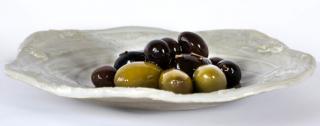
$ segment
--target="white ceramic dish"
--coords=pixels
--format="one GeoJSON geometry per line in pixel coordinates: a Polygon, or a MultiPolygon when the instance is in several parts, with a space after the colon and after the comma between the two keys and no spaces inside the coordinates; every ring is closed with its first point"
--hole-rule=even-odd
{"type": "Polygon", "coordinates": [[[148,41],[155,39],[159,39],[163,37],[170,37],[177,38],[178,32],[155,28],[139,27],[122,27],[113,29],[99,30],[54,30],[37,32],[28,37],[21,46],[17,58],[11,63],[7,65],[5,71],[11,77],[22,81],[41,89],[60,96],[97,101],[114,106],[147,109],[174,110],[181,110],[201,108],[212,106],[236,100],[261,93],[290,86],[312,74],[316,66],[314,58],[310,55],[305,53],[290,49],[285,45],[277,40],[255,30],[214,30],[197,32],[205,39],[208,44],[210,52],[210,56],[219,56],[233,61],[240,65],[243,75],[241,82],[243,87],[236,89],[230,89],[207,93],[199,93],[183,95],[155,89],[145,88],[94,88],[90,80],[90,75],[94,69],[105,64],[112,64],[119,53],[128,50],[141,50],[148,41]]]}

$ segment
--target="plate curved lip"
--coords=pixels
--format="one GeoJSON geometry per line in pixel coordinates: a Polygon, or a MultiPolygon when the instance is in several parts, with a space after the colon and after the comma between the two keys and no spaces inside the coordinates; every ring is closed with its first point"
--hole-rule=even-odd
{"type": "MultiPolygon", "coordinates": [[[[264,88],[260,88],[260,90],[255,90],[254,92],[250,92],[237,96],[229,97],[225,97],[222,99],[199,98],[189,98],[195,96],[197,97],[203,95],[223,95],[229,92],[235,91],[239,89],[227,89],[209,93],[197,93],[184,95],[156,89],[146,88],[134,88],[137,90],[132,90],[132,88],[123,88],[119,87],[111,88],[107,87],[103,88],[88,88],[74,87],[62,85],[54,88],[44,85],[48,85],[39,81],[33,77],[16,70],[10,68],[10,63],[5,66],[5,73],[12,78],[19,80],[36,87],[60,96],[74,98],[87,99],[114,98],[118,97],[134,99],[147,99],[164,102],[177,103],[212,103],[227,102],[266,92],[287,87],[291,85],[296,84],[300,81],[307,77],[312,75],[316,67],[316,62],[312,55],[299,51],[288,48],[286,48],[282,51],[294,51],[300,54],[304,54],[306,56],[311,60],[311,64],[306,70],[299,74],[299,76],[294,76],[278,82],[268,82],[263,84],[271,83],[277,86],[272,86],[264,88]],[[130,93],[120,94],[118,90],[123,91],[134,92],[130,93]]],[[[110,30],[120,30],[123,28],[146,28],[157,29],[159,28],[145,27],[136,26],[134,27],[127,26],[121,27],[111,28],[110,30]]],[[[165,31],[174,32],[166,29],[160,29],[165,31]]],[[[279,43],[285,45],[281,41],[276,41],[279,43]]],[[[252,29],[242,29],[245,30],[250,30],[252,29]]],[[[206,31],[212,31],[211,29],[206,31]]],[[[260,31],[252,30],[254,31],[258,32],[260,31]]],[[[109,30],[109,29],[102,29],[105,30],[109,30]]],[[[198,31],[201,32],[206,32],[204,31],[198,31]]]]}

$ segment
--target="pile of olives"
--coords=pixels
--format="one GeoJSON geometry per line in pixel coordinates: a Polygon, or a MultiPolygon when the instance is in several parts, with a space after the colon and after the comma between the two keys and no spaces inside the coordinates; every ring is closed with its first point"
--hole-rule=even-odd
{"type": "Polygon", "coordinates": [[[97,87],[140,87],[155,88],[174,92],[175,93],[183,94],[201,92],[210,92],[228,88],[238,87],[240,85],[241,71],[238,65],[228,60],[217,57],[208,58],[209,53],[207,44],[205,42],[199,35],[191,32],[182,32],[179,36],[177,41],[171,38],[165,38],[150,41],[145,47],[143,51],[126,51],[120,54],[113,66],[104,66],[94,71],[91,77],[93,84],[97,87]]]}

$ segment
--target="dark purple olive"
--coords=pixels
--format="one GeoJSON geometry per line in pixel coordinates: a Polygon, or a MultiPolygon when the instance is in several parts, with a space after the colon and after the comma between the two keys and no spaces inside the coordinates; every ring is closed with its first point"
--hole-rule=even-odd
{"type": "Polygon", "coordinates": [[[182,32],[178,37],[178,42],[181,47],[181,48],[182,53],[190,53],[192,52],[200,55],[206,57],[208,57],[208,53],[209,53],[207,45],[203,39],[198,35],[192,32],[182,32]]]}
{"type": "Polygon", "coordinates": [[[203,57],[201,57],[200,60],[201,60],[203,64],[212,64],[211,60],[207,58],[203,57]]]}
{"type": "Polygon", "coordinates": [[[190,54],[182,54],[180,55],[176,55],[175,60],[177,64],[176,68],[180,70],[181,70],[186,73],[191,77],[192,77],[194,72],[199,66],[207,64],[211,64],[211,61],[208,59],[204,57],[198,55],[190,54]]]}
{"type": "Polygon", "coordinates": [[[240,67],[236,64],[230,61],[226,60],[223,60],[221,61],[216,65],[223,71],[224,75],[225,74],[227,81],[227,88],[232,88],[240,84],[241,76],[241,72],[240,67]]]}
{"type": "Polygon", "coordinates": [[[146,61],[154,63],[159,66],[163,69],[167,69],[169,67],[170,59],[171,59],[169,46],[168,46],[166,42],[162,40],[153,40],[149,42],[144,49],[144,52],[146,61]]]}
{"type": "Polygon", "coordinates": [[[169,47],[170,51],[170,56],[171,58],[169,64],[169,68],[172,68],[176,66],[175,57],[175,55],[181,54],[181,48],[177,41],[171,38],[162,38],[162,40],[166,42],[169,47]]]}
{"type": "Polygon", "coordinates": [[[219,62],[224,59],[220,58],[221,57],[211,57],[210,60],[211,61],[213,65],[217,65],[218,63],[219,62]]]}
{"type": "Polygon", "coordinates": [[[170,55],[173,57],[176,55],[181,54],[181,48],[177,41],[171,38],[162,38],[162,40],[166,42],[169,47],[170,51],[170,55]]]}
{"type": "Polygon", "coordinates": [[[118,69],[129,62],[142,61],[146,60],[145,59],[145,56],[143,51],[126,51],[122,53],[121,53],[117,59],[114,64],[114,68],[118,69]]]}
{"type": "Polygon", "coordinates": [[[111,66],[105,66],[101,67],[95,70],[92,74],[91,79],[93,83],[95,86],[96,87],[113,87],[114,85],[114,78],[116,71],[116,69],[111,66]]]}

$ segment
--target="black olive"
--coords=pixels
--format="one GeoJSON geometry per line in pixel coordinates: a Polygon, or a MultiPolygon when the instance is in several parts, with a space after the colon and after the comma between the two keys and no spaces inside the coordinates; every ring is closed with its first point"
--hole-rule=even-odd
{"type": "Polygon", "coordinates": [[[170,56],[171,58],[169,64],[169,68],[174,68],[176,65],[175,59],[175,55],[181,54],[181,47],[176,40],[175,40],[171,38],[162,38],[162,40],[166,42],[169,47],[170,51],[170,56]]]}
{"type": "Polygon", "coordinates": [[[204,57],[198,55],[192,54],[183,54],[179,55],[176,55],[175,60],[177,64],[176,68],[181,70],[186,73],[191,77],[192,77],[194,72],[199,66],[207,64],[211,64],[211,61],[208,59],[204,57]]]}
{"type": "Polygon", "coordinates": [[[224,75],[225,74],[227,81],[227,88],[232,88],[240,84],[241,76],[241,72],[240,67],[236,64],[230,61],[226,60],[223,60],[221,61],[216,65],[223,71],[224,75]]]}
{"type": "Polygon", "coordinates": [[[145,60],[145,56],[143,51],[126,51],[122,53],[121,53],[117,59],[114,64],[114,68],[118,69],[129,62],[139,61],[143,61],[145,60]]]}
{"type": "Polygon", "coordinates": [[[207,58],[200,55],[194,53],[190,53],[190,55],[196,57],[200,60],[203,65],[212,64],[211,60],[207,58]]]}
{"type": "Polygon", "coordinates": [[[148,61],[154,63],[159,66],[163,69],[167,69],[169,67],[170,59],[171,59],[170,52],[171,54],[169,47],[165,41],[161,40],[153,40],[149,42],[144,49],[144,52],[146,61],[148,61]]]}
{"type": "Polygon", "coordinates": [[[181,48],[177,41],[171,38],[162,38],[162,40],[166,42],[169,47],[170,51],[170,55],[173,57],[176,55],[181,54],[181,48]]]}
{"type": "Polygon", "coordinates": [[[203,57],[201,57],[200,60],[201,60],[203,64],[212,64],[211,60],[207,58],[203,57]]]}
{"type": "Polygon", "coordinates": [[[210,60],[211,61],[213,65],[217,65],[218,63],[219,62],[224,59],[220,58],[221,57],[211,57],[210,60]]]}
{"type": "Polygon", "coordinates": [[[104,66],[102,67],[101,67],[95,70],[92,75],[91,78],[92,81],[96,88],[97,87],[111,87],[115,86],[114,83],[114,77],[116,73],[116,69],[111,66],[104,66]]]}
{"type": "Polygon", "coordinates": [[[208,57],[208,53],[209,53],[207,44],[205,42],[200,36],[192,32],[182,32],[178,37],[178,42],[181,47],[182,54],[183,53],[190,53],[192,52],[200,55],[206,57],[208,57]]]}

